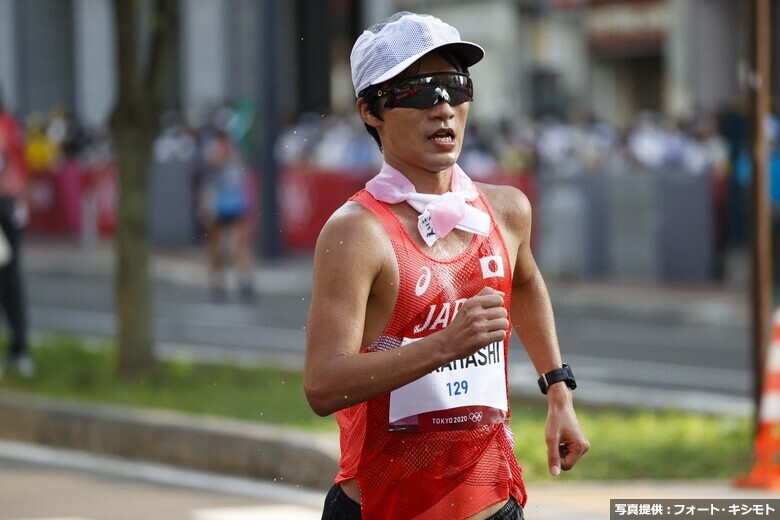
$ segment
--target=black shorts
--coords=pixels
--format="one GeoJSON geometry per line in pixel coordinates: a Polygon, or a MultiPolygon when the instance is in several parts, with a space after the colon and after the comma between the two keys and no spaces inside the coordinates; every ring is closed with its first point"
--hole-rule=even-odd
{"type": "MultiPolygon", "coordinates": [[[[347,496],[343,491],[339,485],[334,485],[329,491],[326,497],[322,520],[361,520],[361,509],[360,505],[347,496]]],[[[507,503],[498,511],[486,519],[489,520],[524,520],[523,509],[511,496],[507,503]]]]}

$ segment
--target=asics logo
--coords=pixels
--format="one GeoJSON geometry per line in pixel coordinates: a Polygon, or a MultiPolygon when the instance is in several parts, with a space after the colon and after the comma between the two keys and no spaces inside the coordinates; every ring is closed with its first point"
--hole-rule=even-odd
{"type": "Polygon", "coordinates": [[[421,275],[416,285],[415,289],[415,293],[418,297],[423,295],[429,286],[431,279],[431,270],[425,266],[420,269],[421,275]]]}
{"type": "Polygon", "coordinates": [[[481,411],[477,412],[473,412],[469,413],[469,420],[476,423],[481,421],[483,417],[483,413],[481,411]]]}

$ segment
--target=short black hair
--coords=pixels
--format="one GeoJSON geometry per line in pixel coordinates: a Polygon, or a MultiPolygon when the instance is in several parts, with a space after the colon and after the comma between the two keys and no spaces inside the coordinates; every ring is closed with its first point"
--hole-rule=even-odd
{"type": "MultiPolygon", "coordinates": [[[[380,85],[373,85],[368,87],[361,92],[358,97],[364,98],[371,114],[381,120],[384,111],[384,107],[378,94],[379,89],[385,90],[403,82],[407,78],[416,76],[419,69],[419,60],[403,72],[391,80],[380,85]]],[[[468,75],[468,68],[464,66],[455,54],[446,50],[437,50],[431,52],[436,52],[459,72],[468,75]]],[[[380,150],[383,151],[381,140],[376,128],[364,123],[367,131],[377,144],[380,150]]]]}

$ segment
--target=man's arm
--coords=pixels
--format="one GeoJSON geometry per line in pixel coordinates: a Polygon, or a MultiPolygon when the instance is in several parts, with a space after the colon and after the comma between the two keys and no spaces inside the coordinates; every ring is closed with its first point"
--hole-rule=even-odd
{"type": "Polygon", "coordinates": [[[423,339],[392,350],[359,354],[362,347],[377,339],[389,316],[367,318],[367,308],[370,300],[396,294],[398,287],[386,287],[393,278],[387,271],[396,267],[392,246],[382,225],[374,216],[354,203],[348,203],[330,218],[319,237],[314,256],[314,284],[307,331],[307,343],[303,389],[314,412],[323,416],[347,407],[382,395],[411,382],[452,360],[465,357],[491,342],[503,340],[508,323],[501,293],[488,288],[465,303],[448,327],[423,339]]]}
{"type": "MultiPolygon", "coordinates": [[[[513,291],[511,301],[511,315],[515,329],[539,375],[562,366],[552,307],[545,283],[532,255],[530,247],[531,227],[531,209],[529,201],[521,192],[514,190],[515,216],[510,219],[512,230],[520,239],[513,276],[513,291]]],[[[574,411],[571,391],[563,382],[551,385],[548,391],[548,414],[545,435],[548,451],[548,465],[553,476],[557,476],[560,470],[570,470],[589,448],[589,442],[580,427],[574,411]]]]}

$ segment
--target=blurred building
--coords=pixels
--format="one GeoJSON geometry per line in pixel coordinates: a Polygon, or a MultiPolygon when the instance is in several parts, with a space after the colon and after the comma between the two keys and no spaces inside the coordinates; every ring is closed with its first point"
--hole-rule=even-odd
{"type": "Polygon", "coordinates": [[[585,12],[585,37],[591,73],[587,99],[595,112],[616,123],[626,123],[630,117],[640,111],[649,110],[682,118],[692,117],[696,112],[707,113],[738,102],[746,86],[740,83],[740,73],[748,66],[750,51],[748,39],[749,3],[722,0],[593,0],[585,12]]]}
{"type": "MultiPolygon", "coordinates": [[[[357,8],[353,0],[323,2],[316,0],[278,1],[276,5],[277,20],[273,21],[278,38],[274,49],[263,49],[259,44],[263,27],[262,2],[253,0],[181,0],[181,32],[180,62],[169,104],[193,117],[207,105],[258,98],[262,74],[272,74],[277,82],[279,113],[288,120],[304,110],[330,110],[332,50],[337,45],[348,54],[357,8]],[[262,52],[275,52],[278,70],[260,71],[262,52]]],[[[0,83],[6,104],[16,113],[45,112],[58,104],[76,113],[89,125],[102,125],[107,122],[116,96],[116,51],[112,0],[0,0],[0,83]]]]}
{"type": "MultiPolygon", "coordinates": [[[[463,38],[477,42],[487,50],[487,57],[473,70],[478,83],[477,97],[471,112],[480,120],[504,117],[555,115],[565,116],[586,112],[617,125],[627,125],[638,112],[651,111],[681,118],[744,104],[750,56],[749,2],[726,0],[491,0],[487,1],[403,0],[392,2],[365,0],[363,4],[364,26],[401,9],[432,13],[458,27],[463,38]]],[[[775,52],[773,91],[780,93],[780,65],[775,52]]],[[[773,2],[773,26],[780,26],[780,4],[773,2]]],[[[773,34],[773,48],[780,48],[780,34],[773,34]]],[[[775,98],[776,108],[780,105],[780,94],[775,98]]]]}
{"type": "MultiPolygon", "coordinates": [[[[488,55],[474,71],[479,86],[472,114],[480,121],[526,115],[592,113],[614,124],[625,124],[639,111],[650,110],[681,117],[740,103],[749,69],[749,2],[729,0],[480,0],[300,0],[276,2],[276,49],[263,49],[259,43],[263,25],[261,0],[188,0],[181,2],[181,60],[171,104],[192,116],[207,104],[258,98],[261,74],[273,74],[277,84],[279,113],[287,121],[306,111],[343,113],[354,108],[349,71],[349,49],[360,30],[400,9],[432,13],[459,28],[463,38],[482,44],[488,55]],[[278,71],[259,71],[263,52],[275,52],[278,71]]],[[[46,111],[57,103],[73,110],[89,124],[105,124],[116,96],[113,8],[110,0],[0,0],[0,83],[7,103],[17,112],[46,111]]],[[[780,8],[773,2],[773,26],[780,27],[780,8]]],[[[780,91],[777,62],[773,88],[780,91]]],[[[773,46],[779,47],[780,35],[774,34],[773,46]]]]}

